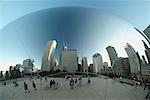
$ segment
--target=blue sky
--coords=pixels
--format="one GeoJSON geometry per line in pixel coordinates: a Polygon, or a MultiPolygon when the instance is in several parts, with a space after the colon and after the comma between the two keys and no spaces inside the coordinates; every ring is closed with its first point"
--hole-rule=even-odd
{"type": "MultiPolygon", "coordinates": [[[[33,12],[48,8],[58,7],[69,6],[91,7],[94,8],[99,9],[104,12],[107,12],[113,15],[115,15],[122,18],[136,27],[142,31],[150,24],[150,1],[148,0],[43,0],[24,0],[20,1],[10,0],[4,0],[6,1],[1,0],[0,3],[0,29],[2,29],[11,22],[27,14],[29,14],[33,12]]],[[[9,53],[2,51],[1,50],[6,50],[2,48],[9,48],[6,46],[8,46],[7,43],[5,45],[4,42],[7,39],[10,43],[13,36],[14,35],[8,35],[8,36],[1,33],[0,35],[1,39],[0,46],[0,71],[2,68],[2,70],[6,69],[2,66],[9,67],[4,63],[9,63],[8,65],[13,65],[16,63],[22,63],[22,60],[25,59],[32,53],[36,54],[35,55],[39,53],[35,51],[35,52],[31,50],[31,52],[30,51],[29,49],[25,50],[23,49],[25,48],[21,47],[22,52],[25,52],[21,55],[18,53],[12,53],[10,58],[9,56],[9,53]],[[17,58],[11,62],[12,57],[17,58]],[[28,52],[29,54],[26,53],[28,52]]],[[[13,38],[16,40],[14,41],[24,41],[26,46],[29,41],[25,41],[24,38],[23,39],[21,35],[21,39],[20,39],[17,37],[13,38]]],[[[45,45],[40,42],[42,46],[43,49],[45,45]]],[[[12,44],[10,48],[14,48],[14,46],[12,44]]],[[[18,45],[22,45],[22,43],[20,42],[19,44],[15,44],[18,45]]],[[[40,37],[42,35],[40,34],[36,37],[40,37]]],[[[18,29],[17,31],[22,32],[20,31],[23,31],[18,29]]],[[[17,48],[15,48],[14,51],[17,51],[17,48]]],[[[118,41],[123,41],[119,39],[118,41]]],[[[134,30],[130,30],[128,31],[132,31],[134,30]]],[[[131,37],[127,37],[125,38],[129,38],[131,37]]],[[[88,55],[86,56],[90,56],[92,55],[88,55]]],[[[38,47],[37,43],[36,46],[38,47]]],[[[96,53],[95,51],[93,54],[96,53]]],[[[43,40],[46,38],[42,37],[44,38],[43,40]]],[[[40,53],[41,55],[41,50],[40,53]]]]}

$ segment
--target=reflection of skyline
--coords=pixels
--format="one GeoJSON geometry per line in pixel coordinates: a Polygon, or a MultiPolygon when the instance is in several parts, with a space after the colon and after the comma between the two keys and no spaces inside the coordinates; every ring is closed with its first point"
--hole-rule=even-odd
{"type": "Polygon", "coordinates": [[[115,47],[117,52],[119,56],[126,56],[124,49],[124,47],[127,42],[131,44],[135,49],[139,51],[140,55],[145,53],[143,50],[138,47],[144,48],[140,40],[144,39],[130,24],[119,18],[109,14],[92,9],[79,8],[70,8],[64,8],[60,10],[59,8],[55,9],[49,9],[30,14],[19,19],[11,23],[4,28],[0,32],[4,35],[0,39],[1,46],[1,50],[6,52],[1,54],[2,56],[0,66],[4,66],[4,65],[9,63],[10,65],[15,64],[21,62],[25,59],[30,57],[39,60],[34,62],[38,62],[36,65],[40,67],[41,60],[45,45],[48,40],[53,39],[57,39],[58,43],[58,48],[56,51],[56,58],[59,59],[59,49],[62,45],[62,41],[65,40],[70,48],[76,48],[78,52],[78,55],[80,58],[84,56],[88,57],[88,60],[91,64],[92,55],[97,52],[102,54],[104,61],[109,61],[109,59],[106,50],[105,51],[106,46],[111,45],[115,47]],[[2,38],[7,36],[7,39],[2,38]]]}

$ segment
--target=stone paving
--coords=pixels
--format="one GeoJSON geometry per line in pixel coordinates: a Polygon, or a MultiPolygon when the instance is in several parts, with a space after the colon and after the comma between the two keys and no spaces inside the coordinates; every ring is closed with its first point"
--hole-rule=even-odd
{"type": "Polygon", "coordinates": [[[69,81],[71,79],[66,80],[65,78],[48,78],[47,83],[44,79],[44,77],[42,80],[38,79],[34,79],[30,80],[31,79],[25,79],[22,81],[20,81],[18,82],[19,86],[17,87],[13,87],[15,86],[11,83],[5,86],[1,86],[0,89],[0,100],[145,100],[145,97],[147,93],[147,89],[145,92],[143,89],[143,87],[139,86],[136,87],[121,83],[112,79],[110,79],[97,77],[95,78],[91,78],[91,84],[88,84],[87,82],[87,78],[82,78],[82,85],[75,85],[73,90],[70,88],[69,81]],[[55,89],[49,88],[49,83],[51,79],[55,79],[54,80],[59,83],[58,89],[55,89]],[[25,80],[26,83],[27,83],[30,91],[30,93],[25,93],[23,84],[25,80]],[[32,80],[34,80],[37,86],[37,91],[34,90],[32,86],[32,80]]]}

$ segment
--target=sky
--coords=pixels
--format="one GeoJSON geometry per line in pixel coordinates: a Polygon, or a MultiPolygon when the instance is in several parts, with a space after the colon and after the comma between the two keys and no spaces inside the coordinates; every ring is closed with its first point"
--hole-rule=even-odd
{"type": "MultiPolygon", "coordinates": [[[[8,33],[7,25],[9,29],[11,25],[9,26],[10,23],[20,18],[21,17],[36,11],[39,11],[43,9],[58,7],[70,6],[81,7],[95,8],[100,10],[101,12],[105,12],[108,19],[109,18],[115,18],[113,19],[119,18],[128,22],[127,23],[123,21],[117,23],[117,19],[116,21],[116,25],[124,23],[124,29],[119,29],[123,32],[126,32],[127,29],[127,33],[122,33],[119,39],[112,38],[114,42],[113,42],[112,46],[113,45],[117,46],[118,41],[119,42],[121,46],[116,47],[117,51],[119,51],[118,48],[122,48],[124,45],[123,41],[133,40],[131,39],[136,36],[133,34],[129,34],[130,33],[136,33],[134,31],[128,23],[136,27],[140,30],[143,31],[150,23],[150,1],[148,0],[121,0],[123,1],[117,0],[85,0],[36,0],[38,1],[30,0],[17,1],[13,0],[4,0],[6,1],[1,0],[0,3],[0,28],[2,31],[0,34],[0,45],[1,43],[0,50],[0,70],[4,70],[8,69],[8,66],[13,65],[17,63],[22,63],[22,60],[28,58],[29,56],[39,60],[36,62],[41,62],[41,56],[47,41],[52,38],[56,38],[61,41],[62,39],[62,34],[59,38],[59,35],[55,35],[54,33],[51,33],[55,36],[50,36],[50,38],[46,37],[50,35],[42,35],[40,32],[33,41],[29,39],[29,41],[25,38],[23,37],[30,36],[28,32],[33,32],[33,30],[29,28],[28,27],[28,31],[23,31],[24,28],[20,26],[13,26],[18,28],[14,29],[11,30],[17,32],[16,33],[16,38],[13,33],[10,35],[11,28],[8,33]],[[41,41],[42,42],[38,42],[39,44],[35,43],[33,43],[37,41],[41,38],[39,37],[43,37],[41,41]],[[16,40],[17,41],[19,41],[18,45],[21,49],[19,50],[17,47],[17,43],[15,47],[16,40]],[[31,49],[33,45],[34,45],[36,49],[41,49],[36,51],[31,49]],[[7,45],[12,41],[14,41],[14,45],[7,45]],[[28,48],[27,44],[31,42],[33,42],[28,48]],[[13,50],[9,51],[10,48],[13,48],[13,50]],[[39,56],[32,56],[33,53],[33,55],[38,55],[39,53],[39,56]],[[7,31],[6,34],[5,33],[4,35],[5,31],[7,31]],[[127,34],[128,34],[130,35],[124,36],[127,34]],[[23,53],[18,53],[20,52],[25,52],[23,53]],[[24,45],[25,46],[20,46],[20,45],[24,45]],[[112,16],[110,17],[107,16],[112,16]],[[113,16],[118,16],[116,17],[113,16]],[[7,39],[7,44],[6,42],[7,39]]],[[[81,50],[83,51],[78,53],[83,55],[80,56],[86,56],[91,57],[93,53],[99,52],[103,54],[107,55],[104,49],[104,48],[98,50],[94,49],[95,47],[94,45],[92,50],[88,51],[89,47],[90,46],[85,46],[84,43],[78,48],[84,46],[85,50],[81,50]]],[[[137,44],[135,43],[141,43],[141,41],[130,41],[135,45],[137,44]]],[[[106,42],[105,46],[112,44],[110,42],[106,42]]],[[[75,48],[77,44],[75,44],[70,48],[75,48]]],[[[76,42],[77,41],[72,38],[71,42],[72,41],[76,42]]],[[[126,56],[123,53],[119,55],[122,56],[126,56]]],[[[67,37],[74,37],[72,34],[67,37]]],[[[66,38],[66,41],[69,42],[69,38],[66,38]]],[[[107,57],[103,57],[105,60],[109,58],[107,57]]],[[[24,23],[20,23],[20,25],[25,25],[25,24],[24,23]]],[[[31,37],[33,37],[35,34],[32,33],[31,37]]],[[[40,63],[35,64],[39,67],[40,63]]],[[[88,42],[92,39],[88,38],[88,42]]],[[[92,36],[89,33],[88,37],[92,36]]],[[[110,34],[111,37],[116,37],[114,36],[110,34]]],[[[92,42],[91,45],[92,45],[96,42],[92,42]]],[[[32,24],[35,24],[35,22],[32,22],[32,24]]],[[[117,26],[113,28],[117,29],[117,26]]],[[[68,33],[67,32],[63,30],[62,31],[64,32],[68,33]]],[[[47,31],[41,31],[44,32],[49,32],[47,31]]],[[[70,25],[68,24],[70,23],[66,24],[64,25],[70,25]]],[[[26,22],[24,21],[19,21],[22,22],[26,22]]],[[[141,37],[136,35],[138,37],[137,38],[141,37]]],[[[30,20],[33,18],[29,18],[30,20]]],[[[27,23],[26,25],[30,25],[27,23]]],[[[97,29],[97,28],[95,30],[99,31],[97,29]]],[[[119,34],[119,30],[118,28],[118,32],[119,34]]],[[[56,30],[53,32],[57,32],[56,30]]],[[[141,49],[142,55],[143,53],[141,49]]],[[[40,22],[43,23],[43,21],[40,22]]],[[[110,24],[109,21],[108,24],[110,24]]],[[[36,28],[40,26],[35,27],[36,28]]],[[[117,32],[116,35],[118,35],[117,32]]],[[[85,34],[82,35],[85,36],[85,34]]],[[[86,28],[88,27],[87,25],[86,28]]],[[[69,32],[72,30],[68,31],[69,32]]]]}

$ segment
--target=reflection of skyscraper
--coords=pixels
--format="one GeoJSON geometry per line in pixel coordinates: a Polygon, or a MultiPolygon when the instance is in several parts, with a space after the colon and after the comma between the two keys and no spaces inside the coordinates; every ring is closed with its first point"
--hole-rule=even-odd
{"type": "Polygon", "coordinates": [[[82,64],[83,72],[88,72],[88,66],[87,57],[82,57],[82,64]]]}
{"type": "Polygon", "coordinates": [[[144,55],[142,55],[142,58],[143,62],[142,60],[143,64],[144,64],[148,63],[147,62],[144,55]]]}
{"type": "Polygon", "coordinates": [[[111,63],[111,66],[113,66],[115,62],[118,58],[115,48],[111,46],[108,46],[106,49],[108,53],[111,63]]]}
{"type": "Polygon", "coordinates": [[[139,59],[137,55],[137,54],[134,49],[131,45],[127,43],[126,47],[125,45],[125,50],[129,58],[130,70],[132,74],[135,74],[140,72],[140,64],[139,59]]]}
{"type": "Polygon", "coordinates": [[[75,50],[65,50],[61,51],[60,59],[61,61],[61,66],[63,69],[64,70],[70,73],[74,73],[77,69],[78,65],[77,58],[77,51],[75,50]]]}
{"type": "Polygon", "coordinates": [[[52,67],[53,63],[53,57],[57,43],[56,40],[51,40],[50,42],[49,40],[46,46],[44,54],[42,59],[42,63],[41,70],[44,71],[50,71],[51,70],[53,66],[52,67]]]}
{"type": "Polygon", "coordinates": [[[150,62],[150,49],[146,43],[142,40],[143,43],[145,48],[145,53],[149,64],[150,62]]]}
{"type": "Polygon", "coordinates": [[[108,62],[104,62],[103,65],[104,69],[107,69],[108,67],[108,62]]]}
{"type": "Polygon", "coordinates": [[[102,68],[103,70],[103,63],[102,56],[99,54],[97,53],[93,55],[93,62],[94,72],[96,72],[96,73],[101,71],[102,68]]]}
{"type": "Polygon", "coordinates": [[[149,39],[150,41],[150,25],[143,31],[145,34],[149,39]]]}

